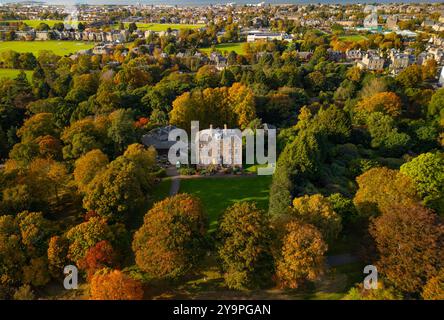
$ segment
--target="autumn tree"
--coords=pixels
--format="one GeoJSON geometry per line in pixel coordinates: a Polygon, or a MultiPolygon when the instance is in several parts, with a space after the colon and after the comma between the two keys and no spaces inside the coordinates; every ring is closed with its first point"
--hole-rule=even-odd
{"type": "Polygon", "coordinates": [[[70,185],[71,177],[63,163],[49,159],[35,158],[28,166],[24,168],[19,164],[9,159],[4,171],[7,173],[4,183],[2,205],[3,209],[12,213],[16,213],[25,210],[44,210],[58,204],[62,195],[71,195],[71,189],[70,185]]]}
{"type": "Polygon", "coordinates": [[[422,297],[426,300],[444,300],[444,269],[441,269],[439,273],[435,276],[429,279],[425,286],[423,288],[422,297]]]}
{"type": "Polygon", "coordinates": [[[152,183],[152,177],[144,169],[139,166],[137,162],[132,161],[124,156],[120,156],[115,160],[110,163],[107,167],[94,177],[88,185],[83,200],[83,205],[86,210],[90,211],[94,211],[101,216],[111,218],[117,221],[122,221],[128,218],[129,215],[143,208],[147,199],[152,183]]]}
{"type": "Polygon", "coordinates": [[[197,264],[199,258],[203,252],[203,248],[206,231],[206,223],[201,202],[195,197],[185,194],[178,194],[155,204],[153,208],[145,215],[143,226],[135,233],[132,245],[135,256],[137,266],[152,277],[157,278],[177,278],[183,275],[197,264]]]}
{"type": "Polygon", "coordinates": [[[306,195],[302,197],[296,198],[293,201],[292,215],[303,222],[313,225],[322,233],[323,237],[326,241],[334,240],[339,234],[342,228],[341,222],[341,218],[333,209],[328,199],[319,194],[316,194],[311,196],[306,195]]]}
{"type": "Polygon", "coordinates": [[[212,88],[216,87],[219,82],[220,77],[218,72],[215,66],[207,65],[200,67],[197,72],[195,77],[197,85],[203,88],[205,88],[212,87],[212,88]]]}
{"type": "Polygon", "coordinates": [[[21,240],[20,229],[16,220],[13,216],[7,215],[2,215],[0,218],[0,268],[2,277],[1,284],[8,284],[12,282],[17,281],[21,278],[21,268],[27,261],[26,253],[23,250],[21,240]]]}
{"type": "Polygon", "coordinates": [[[61,236],[52,236],[49,241],[48,246],[47,255],[49,271],[51,275],[55,278],[61,278],[63,274],[63,269],[67,264],[68,260],[67,256],[68,256],[68,245],[67,239],[61,236]]]}
{"type": "Polygon", "coordinates": [[[270,244],[271,239],[270,235],[271,231],[267,217],[264,211],[257,208],[255,203],[249,202],[241,202],[233,205],[226,210],[221,219],[218,232],[219,241],[218,246],[218,254],[222,263],[222,267],[226,284],[231,288],[237,289],[257,287],[262,286],[270,281],[272,273],[273,267],[270,244]]]}
{"type": "Polygon", "coordinates": [[[437,64],[436,60],[432,58],[433,59],[427,59],[422,66],[422,78],[425,80],[433,80],[435,79],[438,72],[437,71],[437,64]]]}
{"type": "Polygon", "coordinates": [[[411,179],[398,171],[383,167],[378,168],[372,168],[356,178],[358,186],[358,190],[355,195],[353,201],[358,211],[362,216],[367,217],[374,215],[377,215],[386,208],[393,204],[398,204],[409,205],[418,201],[417,193],[411,179]]]}
{"type": "Polygon", "coordinates": [[[38,144],[38,148],[40,156],[44,158],[51,159],[59,161],[62,160],[62,148],[61,141],[57,138],[54,137],[50,135],[44,135],[46,136],[41,136],[36,139],[34,143],[38,144]]]}
{"type": "Polygon", "coordinates": [[[422,83],[423,79],[423,72],[422,67],[416,64],[414,64],[409,66],[399,73],[396,78],[397,81],[406,88],[411,88],[419,86],[422,83]]]}
{"type": "Polygon", "coordinates": [[[377,264],[379,272],[392,284],[401,291],[411,294],[419,293],[428,280],[438,274],[439,268],[444,258],[443,246],[444,234],[444,227],[435,213],[418,205],[404,205],[400,202],[392,202],[391,206],[385,207],[382,214],[371,222],[370,231],[375,241],[379,257],[377,264]]]}
{"type": "Polygon", "coordinates": [[[121,271],[115,270],[102,269],[92,276],[91,283],[90,292],[92,300],[142,300],[144,292],[141,282],[133,279],[121,271]]]}
{"type": "Polygon", "coordinates": [[[148,84],[154,84],[156,79],[160,73],[157,67],[153,65],[149,65],[146,57],[138,57],[130,60],[122,66],[121,70],[117,73],[114,79],[115,83],[120,85],[124,85],[131,89],[135,89],[144,86],[148,84]]]}
{"type": "Polygon", "coordinates": [[[79,261],[79,268],[85,270],[87,273],[88,278],[91,278],[94,273],[99,270],[106,267],[111,267],[115,266],[117,258],[116,254],[111,244],[106,240],[102,240],[94,245],[94,246],[88,249],[84,258],[79,261]]]}
{"type": "Polygon", "coordinates": [[[77,121],[73,123],[68,127],[65,128],[61,136],[61,138],[65,145],[63,149],[63,155],[65,159],[76,159],[89,151],[96,149],[103,149],[111,143],[107,135],[109,125],[109,121],[108,117],[98,117],[96,120],[88,118],[77,121]]]}
{"type": "Polygon", "coordinates": [[[28,284],[24,284],[26,285],[21,286],[14,292],[13,299],[16,300],[33,300],[35,299],[35,295],[30,285],[28,284]]]}
{"type": "Polygon", "coordinates": [[[58,135],[57,128],[56,129],[54,118],[52,113],[39,113],[26,120],[22,127],[17,131],[17,135],[22,139],[22,142],[26,142],[34,140],[38,137],[47,135],[56,136],[58,135]]]}
{"type": "Polygon", "coordinates": [[[48,268],[48,262],[45,256],[35,258],[31,258],[29,264],[23,265],[23,277],[22,281],[23,283],[32,285],[36,287],[45,285],[51,280],[50,274],[48,268]]]}
{"type": "Polygon", "coordinates": [[[69,243],[68,258],[76,263],[85,257],[89,249],[93,247],[98,243],[105,240],[113,242],[116,238],[111,227],[107,223],[105,219],[98,217],[93,217],[87,221],[77,225],[68,230],[66,234],[66,237],[69,243]]]}
{"type": "Polygon", "coordinates": [[[46,257],[46,253],[50,236],[55,232],[54,224],[43,217],[42,213],[23,211],[16,216],[6,215],[0,216],[0,268],[2,277],[0,283],[6,282],[7,283],[19,281],[36,286],[40,286],[44,285],[50,280],[48,268],[48,263],[46,257]]]}
{"type": "Polygon", "coordinates": [[[280,287],[294,288],[298,288],[307,281],[312,281],[317,279],[322,275],[324,267],[324,254],[327,250],[327,246],[323,240],[321,234],[314,226],[307,224],[303,224],[293,221],[286,225],[280,248],[276,251],[276,275],[277,281],[280,287]]]}
{"type": "Polygon", "coordinates": [[[382,92],[374,94],[370,97],[365,98],[358,103],[356,108],[360,111],[371,112],[380,112],[384,113],[393,117],[397,117],[401,114],[402,104],[401,99],[395,93],[391,92],[382,92]]]}
{"type": "Polygon", "coordinates": [[[77,186],[81,192],[85,192],[89,183],[93,180],[96,175],[106,168],[109,162],[108,158],[100,149],[96,149],[88,152],[76,160],[73,175],[77,186]]]}
{"type": "Polygon", "coordinates": [[[210,124],[216,127],[222,127],[226,124],[230,127],[234,128],[239,127],[243,129],[255,118],[256,113],[253,93],[249,88],[236,82],[232,87],[225,87],[212,89],[208,88],[203,90],[197,89],[191,92],[187,92],[176,98],[173,103],[173,108],[170,114],[170,122],[178,127],[187,129],[190,128],[191,121],[198,120],[201,128],[209,128],[210,124]]]}
{"type": "Polygon", "coordinates": [[[362,76],[362,72],[360,68],[357,66],[353,67],[352,67],[347,70],[346,77],[350,80],[354,82],[358,82],[360,81],[362,76]]]}

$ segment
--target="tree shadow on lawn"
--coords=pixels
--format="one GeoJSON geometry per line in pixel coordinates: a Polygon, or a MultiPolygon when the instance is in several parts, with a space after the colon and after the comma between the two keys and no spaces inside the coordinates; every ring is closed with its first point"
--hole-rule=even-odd
{"type": "Polygon", "coordinates": [[[285,290],[272,287],[259,290],[233,290],[228,288],[225,284],[223,275],[213,255],[204,259],[204,262],[194,274],[175,282],[159,281],[150,281],[147,285],[145,292],[145,299],[172,299],[199,300],[203,299],[218,300],[288,300],[322,300],[341,299],[349,289],[357,281],[357,273],[361,270],[359,264],[355,264],[329,269],[327,273],[319,280],[293,290],[285,290]]]}

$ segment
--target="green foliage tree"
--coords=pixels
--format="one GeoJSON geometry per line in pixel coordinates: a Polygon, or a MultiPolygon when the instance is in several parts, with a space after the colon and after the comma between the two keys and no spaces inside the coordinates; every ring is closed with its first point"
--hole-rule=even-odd
{"type": "Polygon", "coordinates": [[[347,294],[343,299],[346,300],[402,300],[403,298],[402,294],[398,291],[391,287],[386,286],[382,280],[378,280],[378,289],[364,289],[363,284],[359,284],[349,290],[347,294]]]}
{"type": "Polygon", "coordinates": [[[218,230],[219,243],[218,246],[218,253],[224,273],[225,281],[229,288],[239,289],[260,287],[265,285],[270,282],[273,270],[273,261],[271,253],[271,231],[266,214],[261,210],[257,208],[255,203],[245,202],[235,204],[227,209],[221,219],[218,230]]]}
{"type": "Polygon", "coordinates": [[[435,153],[428,152],[420,155],[414,158],[409,162],[402,165],[400,169],[400,172],[411,178],[413,181],[420,197],[423,198],[426,204],[430,204],[434,209],[439,209],[439,212],[444,212],[444,154],[439,152],[435,153]]]}
{"type": "Polygon", "coordinates": [[[110,241],[112,244],[116,239],[112,229],[107,223],[105,219],[98,217],[92,217],[87,221],[77,225],[68,230],[66,234],[66,238],[69,244],[68,253],[68,257],[71,261],[78,262],[83,258],[84,258],[88,250],[94,246],[99,242],[105,240],[110,241]]]}

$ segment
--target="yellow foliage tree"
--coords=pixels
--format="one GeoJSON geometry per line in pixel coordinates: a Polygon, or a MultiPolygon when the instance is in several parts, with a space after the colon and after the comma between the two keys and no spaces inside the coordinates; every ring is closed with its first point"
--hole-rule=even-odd
{"type": "Polygon", "coordinates": [[[170,123],[179,127],[187,129],[190,128],[191,121],[198,120],[201,128],[207,128],[211,125],[221,127],[226,124],[231,127],[236,127],[245,128],[256,116],[253,92],[247,87],[236,82],[232,87],[208,88],[203,90],[197,89],[191,92],[187,92],[178,97],[173,103],[173,108],[170,114],[170,123]]]}
{"type": "Polygon", "coordinates": [[[419,201],[416,191],[411,179],[398,171],[383,167],[381,168],[372,168],[356,178],[359,188],[355,195],[353,202],[361,215],[368,217],[373,215],[377,215],[386,208],[394,203],[408,205],[419,201]]]}
{"type": "Polygon", "coordinates": [[[318,228],[323,235],[324,239],[329,240],[335,239],[338,235],[342,228],[341,222],[341,218],[333,209],[328,199],[319,194],[309,196],[307,195],[293,199],[293,214],[299,219],[306,223],[312,224],[318,228]]]}
{"type": "Polygon", "coordinates": [[[108,158],[99,148],[94,150],[90,151],[78,159],[76,160],[73,174],[74,176],[74,180],[80,192],[85,192],[89,183],[93,180],[95,176],[105,168],[109,162],[108,158]]]}

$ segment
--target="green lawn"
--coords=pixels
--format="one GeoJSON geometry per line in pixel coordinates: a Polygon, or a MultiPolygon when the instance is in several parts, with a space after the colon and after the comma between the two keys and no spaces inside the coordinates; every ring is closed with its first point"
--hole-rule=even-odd
{"type": "Polygon", "coordinates": [[[261,209],[268,210],[268,204],[269,188],[271,181],[271,176],[253,176],[255,177],[211,178],[203,178],[181,179],[180,186],[180,192],[192,194],[200,198],[209,217],[210,226],[210,230],[215,228],[218,218],[227,207],[239,201],[255,201],[261,209]]]}
{"type": "MultiPolygon", "coordinates": [[[[163,24],[159,23],[136,23],[138,29],[142,30],[165,31],[169,28],[174,29],[195,29],[200,28],[206,26],[203,24],[171,24],[167,23],[163,24]]],[[[4,22],[22,22],[33,28],[37,27],[41,23],[45,23],[51,27],[56,23],[65,21],[61,20],[7,20],[4,22]]],[[[125,23],[125,27],[128,27],[129,23],[125,23]]],[[[119,27],[116,23],[115,28],[119,27]]]]}
{"type": "Polygon", "coordinates": [[[5,22],[22,22],[29,26],[33,28],[37,27],[40,23],[45,23],[50,27],[52,27],[55,23],[64,22],[63,20],[8,20],[5,22]]]}
{"type": "Polygon", "coordinates": [[[366,40],[367,38],[364,36],[357,34],[353,35],[348,35],[340,36],[339,39],[343,41],[348,41],[357,42],[362,40],[366,40]]]}
{"type": "Polygon", "coordinates": [[[38,52],[42,50],[49,50],[53,52],[58,55],[62,56],[72,54],[80,50],[89,49],[94,47],[94,43],[90,42],[72,41],[55,41],[0,41],[0,52],[8,50],[12,50],[18,52],[31,52],[35,54],[33,55],[38,55],[38,52]]]}
{"type": "MultiPolygon", "coordinates": [[[[16,78],[19,73],[22,70],[16,69],[1,69],[0,67],[0,79],[3,78],[12,78],[10,79],[16,78]]],[[[25,70],[28,80],[31,80],[32,75],[32,71],[25,70]]]]}
{"type": "MultiPolygon", "coordinates": [[[[203,24],[171,24],[167,23],[163,24],[159,23],[136,23],[138,29],[145,31],[146,30],[151,30],[156,32],[165,31],[169,29],[179,29],[177,30],[184,29],[195,29],[200,28],[206,26],[203,24]]],[[[125,23],[125,28],[128,28],[129,23],[125,23]]],[[[118,24],[116,24],[114,28],[118,28],[118,24]]]]}
{"type": "MultiPolygon", "coordinates": [[[[237,53],[238,54],[244,54],[244,50],[243,45],[245,42],[242,42],[238,43],[225,43],[217,44],[215,47],[215,49],[221,51],[222,53],[226,51],[229,52],[233,51],[237,53]]],[[[210,52],[211,54],[212,48],[210,47],[208,48],[202,48],[200,49],[201,51],[209,54],[210,52]]]]}

